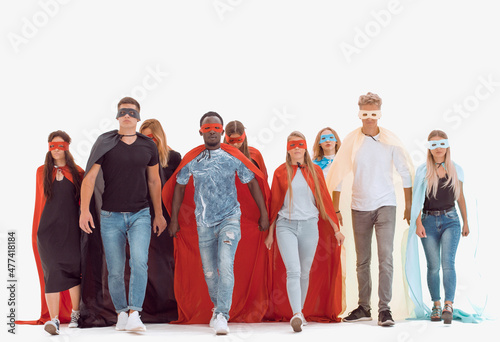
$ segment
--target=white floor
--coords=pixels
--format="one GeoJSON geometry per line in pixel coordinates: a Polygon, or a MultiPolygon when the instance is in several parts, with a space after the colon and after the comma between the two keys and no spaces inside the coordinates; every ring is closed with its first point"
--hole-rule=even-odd
{"type": "Polygon", "coordinates": [[[116,332],[113,327],[84,329],[68,329],[67,324],[61,325],[61,334],[57,336],[48,335],[41,326],[35,326],[17,325],[16,330],[16,335],[8,334],[8,341],[20,339],[24,341],[82,341],[89,342],[106,340],[110,342],[137,341],[146,339],[150,341],[204,341],[215,339],[222,341],[274,341],[272,342],[283,341],[305,340],[317,342],[322,341],[365,341],[369,342],[382,341],[407,342],[428,341],[468,341],[473,342],[488,336],[495,336],[487,339],[493,341],[498,341],[498,333],[500,326],[500,321],[486,321],[479,324],[466,324],[454,321],[452,325],[446,325],[442,323],[422,321],[396,321],[395,327],[378,327],[376,320],[369,322],[327,324],[310,322],[301,333],[293,333],[288,323],[261,323],[255,324],[229,323],[231,333],[226,336],[214,336],[212,329],[204,325],[147,324],[147,333],[116,332]]]}

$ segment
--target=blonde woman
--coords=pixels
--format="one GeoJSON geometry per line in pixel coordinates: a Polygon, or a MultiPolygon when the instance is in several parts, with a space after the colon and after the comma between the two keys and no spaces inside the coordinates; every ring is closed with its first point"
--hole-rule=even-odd
{"type": "Polygon", "coordinates": [[[323,171],[325,177],[327,175],[335,156],[340,148],[341,142],[339,137],[336,131],[329,127],[326,127],[319,131],[316,137],[315,142],[313,146],[313,161],[316,165],[320,166],[323,171]]]}
{"type": "Polygon", "coordinates": [[[446,133],[439,130],[435,130],[429,133],[427,162],[419,167],[416,174],[412,211],[412,221],[410,226],[421,239],[427,261],[427,281],[433,305],[430,317],[431,321],[439,321],[443,320],[445,324],[451,324],[453,316],[453,304],[456,287],[455,256],[461,235],[465,237],[469,235],[465,198],[463,192],[463,172],[460,166],[451,161],[450,147],[446,133]],[[443,309],[441,309],[440,282],[439,272],[442,264],[443,282],[445,296],[443,309]],[[463,222],[462,229],[455,205],[455,200],[458,204],[463,222]]]}
{"type": "MultiPolygon", "coordinates": [[[[343,243],[344,237],[338,226],[338,222],[320,167],[313,164],[308,152],[305,138],[302,133],[295,131],[290,134],[287,140],[287,147],[286,162],[277,168],[274,174],[271,190],[270,230],[265,242],[267,248],[271,249],[274,239],[273,233],[276,228],[277,244],[284,264],[286,268],[286,284],[288,296],[293,315],[290,321],[292,328],[295,332],[300,332],[305,322],[305,318],[302,312],[308,291],[309,283],[309,275],[315,256],[320,234],[318,227],[319,221],[329,228],[329,233],[334,236],[339,246],[343,243]]],[[[313,312],[315,317],[320,316],[317,312],[313,312]]],[[[333,251],[327,256],[334,255],[333,251]]]]}

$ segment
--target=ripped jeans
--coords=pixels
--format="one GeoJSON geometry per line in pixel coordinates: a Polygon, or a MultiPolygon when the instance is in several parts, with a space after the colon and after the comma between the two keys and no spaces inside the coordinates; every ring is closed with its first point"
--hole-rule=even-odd
{"type": "Polygon", "coordinates": [[[197,227],[200,253],[204,275],[206,281],[210,297],[215,307],[215,314],[221,313],[228,319],[232,301],[234,282],[234,275],[233,268],[235,255],[238,243],[241,237],[240,224],[240,215],[226,219],[216,226],[210,227],[197,227]]]}

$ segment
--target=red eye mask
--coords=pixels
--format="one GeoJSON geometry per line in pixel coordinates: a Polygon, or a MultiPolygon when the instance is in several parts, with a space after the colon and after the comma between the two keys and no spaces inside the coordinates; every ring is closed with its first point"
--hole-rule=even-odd
{"type": "Polygon", "coordinates": [[[226,135],[225,140],[226,138],[227,143],[230,144],[243,143],[243,140],[244,142],[246,135],[244,131],[243,133],[240,137],[232,138],[231,138],[226,135]]]}
{"type": "Polygon", "coordinates": [[[219,124],[216,123],[212,124],[205,124],[200,127],[200,133],[206,133],[212,131],[214,131],[218,133],[222,133],[223,129],[222,124],[219,124]]]}
{"type": "Polygon", "coordinates": [[[287,151],[291,150],[297,147],[301,149],[307,149],[307,145],[305,140],[289,140],[287,144],[287,151]]]}
{"type": "Polygon", "coordinates": [[[147,136],[151,138],[152,138],[152,139],[156,144],[157,140],[154,138],[153,134],[148,134],[147,136]]]}
{"type": "Polygon", "coordinates": [[[69,144],[66,142],[50,142],[48,143],[49,147],[49,151],[51,151],[57,149],[64,151],[69,150],[69,144]]]}

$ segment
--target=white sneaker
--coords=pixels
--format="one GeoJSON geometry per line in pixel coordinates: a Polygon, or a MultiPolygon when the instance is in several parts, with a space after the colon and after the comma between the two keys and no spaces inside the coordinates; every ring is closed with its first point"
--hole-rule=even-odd
{"type": "Polygon", "coordinates": [[[77,328],[78,326],[78,321],[80,317],[80,311],[76,311],[72,310],[71,316],[71,320],[68,326],[70,328],[77,328]]]}
{"type": "Polygon", "coordinates": [[[60,321],[56,318],[46,322],[44,325],[44,330],[48,332],[49,334],[54,335],[59,335],[59,333],[60,321]]]}
{"type": "Polygon", "coordinates": [[[120,312],[118,315],[117,321],[115,329],[119,331],[124,331],[126,328],[128,320],[128,314],[125,312],[120,312]]]}
{"type": "Polygon", "coordinates": [[[226,335],[229,333],[229,329],[227,324],[227,320],[226,319],[222,313],[219,313],[216,317],[214,321],[214,330],[217,336],[218,335],[226,335]]]}
{"type": "Polygon", "coordinates": [[[135,311],[129,315],[125,330],[129,331],[133,331],[137,332],[146,331],[146,327],[145,326],[142,322],[138,311],[135,311]]]}
{"type": "Polygon", "coordinates": [[[302,330],[303,322],[302,315],[301,313],[297,313],[291,318],[290,323],[294,332],[301,332],[302,330]]]}
{"type": "Polygon", "coordinates": [[[303,321],[303,326],[307,326],[308,324],[308,323],[305,318],[303,314],[301,312],[301,316],[303,321]]]}
{"type": "Polygon", "coordinates": [[[215,312],[216,308],[213,308],[212,311],[213,313],[209,323],[209,327],[212,328],[214,327],[214,323],[216,316],[215,312]]]}

